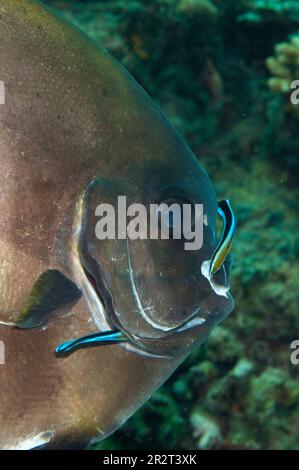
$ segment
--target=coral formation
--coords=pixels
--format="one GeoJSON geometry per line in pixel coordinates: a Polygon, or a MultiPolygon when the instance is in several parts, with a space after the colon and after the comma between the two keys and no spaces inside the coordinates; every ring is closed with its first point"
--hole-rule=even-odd
{"type": "Polygon", "coordinates": [[[299,118],[299,108],[291,102],[290,98],[293,86],[293,82],[299,79],[299,35],[298,33],[291,36],[288,42],[284,42],[276,44],[274,49],[275,55],[267,58],[266,65],[272,76],[268,81],[268,85],[269,89],[275,92],[286,95],[285,106],[286,112],[292,112],[299,118]]]}
{"type": "Polygon", "coordinates": [[[299,414],[298,371],[290,362],[290,343],[299,336],[299,286],[298,155],[299,143],[297,114],[289,110],[289,80],[299,79],[299,56],[298,35],[288,36],[299,28],[299,1],[222,0],[105,0],[94,2],[52,0],[48,2],[119,58],[145,87],[187,139],[215,182],[219,199],[229,197],[237,214],[238,232],[235,245],[232,288],[237,308],[224,324],[215,329],[208,342],[188,359],[175,374],[123,428],[98,446],[103,449],[122,448],[145,448],[290,449],[299,449],[299,414]]]}
{"type": "Polygon", "coordinates": [[[299,5],[297,0],[248,0],[243,3],[249,9],[237,18],[242,21],[252,21],[261,22],[277,20],[277,19],[292,22],[299,22],[299,5]]]}
{"type": "Polygon", "coordinates": [[[218,14],[218,10],[216,6],[209,0],[180,0],[178,3],[177,8],[179,12],[191,14],[216,15],[218,14]]]}
{"type": "Polygon", "coordinates": [[[213,448],[220,445],[223,439],[222,437],[220,428],[216,420],[212,419],[204,413],[199,410],[194,410],[191,416],[191,426],[193,429],[193,434],[194,438],[198,439],[197,448],[205,450],[213,448]]]}

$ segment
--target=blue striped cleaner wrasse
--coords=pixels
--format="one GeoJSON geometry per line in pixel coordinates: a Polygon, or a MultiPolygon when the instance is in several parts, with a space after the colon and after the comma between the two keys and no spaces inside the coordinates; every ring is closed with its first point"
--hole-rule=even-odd
{"type": "Polygon", "coordinates": [[[218,272],[221,267],[224,263],[228,255],[230,254],[236,230],[236,219],[230,203],[228,199],[218,202],[218,212],[222,219],[224,224],[222,233],[220,241],[212,257],[210,265],[210,269],[209,274],[212,276],[218,272]]]}

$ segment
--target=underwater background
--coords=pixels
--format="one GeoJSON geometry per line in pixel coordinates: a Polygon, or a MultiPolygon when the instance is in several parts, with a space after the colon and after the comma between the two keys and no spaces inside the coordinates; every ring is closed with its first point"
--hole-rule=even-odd
{"type": "Polygon", "coordinates": [[[183,135],[208,172],[216,188],[218,200],[229,197],[237,215],[238,231],[233,250],[232,291],[237,306],[227,320],[215,329],[207,342],[190,356],[168,381],[119,431],[93,448],[104,449],[299,449],[299,367],[290,362],[290,343],[299,338],[299,164],[299,107],[290,103],[290,83],[299,78],[299,0],[92,0],[50,0],[43,2],[52,6],[120,60],[143,86],[183,135]]]}

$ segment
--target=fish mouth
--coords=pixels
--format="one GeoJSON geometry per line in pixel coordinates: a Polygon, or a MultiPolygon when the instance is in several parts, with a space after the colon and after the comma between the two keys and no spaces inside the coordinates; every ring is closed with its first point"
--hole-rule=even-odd
{"type": "Polygon", "coordinates": [[[96,260],[86,249],[79,256],[76,263],[76,274],[77,282],[82,290],[85,301],[94,321],[99,331],[95,333],[63,343],[56,348],[56,354],[63,355],[71,353],[78,349],[90,347],[117,344],[129,351],[147,356],[159,358],[173,358],[176,347],[167,348],[167,340],[174,344],[172,337],[177,336],[183,337],[189,330],[202,326],[206,320],[198,316],[199,308],[195,311],[193,316],[181,325],[163,333],[160,337],[153,338],[143,337],[130,333],[121,323],[114,309],[113,300],[105,281],[105,276],[96,260]]]}
{"type": "MultiPolygon", "coordinates": [[[[153,346],[159,344],[168,337],[181,332],[186,331],[190,328],[203,323],[203,318],[198,323],[194,314],[194,317],[179,327],[173,329],[160,337],[154,339],[140,336],[133,334],[124,327],[119,319],[119,315],[116,314],[112,297],[104,281],[104,275],[100,271],[98,264],[90,254],[87,261],[87,257],[81,257],[82,269],[84,273],[86,281],[89,283],[90,291],[93,290],[92,297],[96,296],[98,301],[101,305],[101,318],[98,317],[99,310],[91,311],[93,317],[97,325],[101,326],[106,322],[106,331],[103,331],[103,340],[106,345],[105,338],[106,334],[115,334],[116,343],[121,343],[122,346],[131,351],[157,357],[171,357],[167,354],[158,354],[153,346]]],[[[94,338],[97,345],[102,343],[98,342],[94,338]]],[[[113,336],[110,341],[113,342],[113,336]]]]}
{"type": "Polygon", "coordinates": [[[132,334],[124,328],[115,312],[113,304],[113,300],[104,280],[105,276],[100,267],[85,245],[81,246],[78,244],[72,258],[72,268],[74,276],[82,291],[86,304],[95,324],[99,330],[98,333],[93,334],[64,343],[56,348],[56,353],[60,354],[71,353],[77,349],[94,346],[113,344],[117,343],[126,349],[135,353],[158,357],[166,357],[146,350],[143,345],[142,339],[132,334]]]}

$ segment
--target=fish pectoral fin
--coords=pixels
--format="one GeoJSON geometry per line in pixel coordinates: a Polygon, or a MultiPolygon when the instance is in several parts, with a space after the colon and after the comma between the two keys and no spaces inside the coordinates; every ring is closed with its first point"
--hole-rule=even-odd
{"type": "Polygon", "coordinates": [[[127,341],[127,338],[120,332],[116,330],[111,330],[104,332],[100,332],[86,336],[70,341],[64,343],[58,346],[55,351],[58,354],[65,354],[73,352],[78,349],[80,349],[94,346],[98,346],[111,345],[127,341]]]}
{"type": "Polygon", "coordinates": [[[39,327],[45,324],[51,314],[59,309],[75,303],[79,300],[82,294],[81,290],[77,287],[75,283],[58,270],[53,269],[43,272],[34,284],[25,304],[19,315],[15,325],[18,328],[27,329],[39,327]]]}

